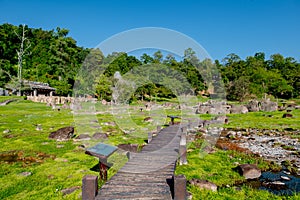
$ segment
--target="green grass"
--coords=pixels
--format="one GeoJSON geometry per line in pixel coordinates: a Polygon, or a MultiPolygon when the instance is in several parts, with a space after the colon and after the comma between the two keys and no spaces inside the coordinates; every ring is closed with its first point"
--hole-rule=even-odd
{"type": "MultiPolygon", "coordinates": [[[[112,106],[104,106],[99,103],[93,105],[89,104],[83,105],[87,108],[94,106],[98,114],[82,113],[74,116],[70,110],[54,110],[44,104],[21,100],[0,107],[0,153],[11,153],[18,154],[24,161],[12,162],[0,162],[0,199],[80,199],[81,188],[68,195],[63,196],[60,190],[76,186],[81,186],[81,182],[84,175],[89,174],[98,175],[98,172],[91,170],[98,162],[96,158],[85,154],[78,146],[83,144],[88,147],[94,145],[98,141],[73,141],[59,142],[48,139],[49,133],[65,126],[76,126],[75,135],[84,133],[92,135],[96,132],[108,133],[109,137],[105,142],[114,145],[130,143],[144,145],[147,138],[147,132],[156,130],[156,125],[162,125],[170,122],[165,115],[185,115],[180,110],[171,108],[162,108],[156,111],[146,111],[140,112],[140,107],[145,106],[137,102],[133,105],[129,106],[127,111],[116,116],[111,114],[112,106]],[[143,120],[150,116],[160,124],[152,124],[143,120]],[[22,172],[32,172],[31,176],[25,177],[18,175],[22,172]],[[41,124],[42,130],[36,130],[36,124],[41,124]],[[106,125],[107,123],[116,121],[117,125],[106,125]],[[9,133],[3,133],[8,129],[9,133]]],[[[239,192],[233,188],[232,184],[245,180],[231,168],[235,167],[234,162],[245,163],[257,163],[260,168],[268,170],[272,166],[260,159],[238,152],[218,150],[216,153],[207,155],[203,158],[199,155],[198,144],[194,143],[189,146],[188,160],[189,164],[177,167],[176,174],[185,174],[188,179],[195,178],[207,179],[217,184],[220,188],[217,193],[207,191],[188,186],[189,191],[193,193],[193,199],[300,199],[299,196],[283,197],[276,196],[264,191],[254,190],[244,185],[239,192]],[[226,185],[232,186],[227,189],[226,185]]],[[[287,119],[281,119],[282,113],[278,112],[266,113],[261,112],[236,115],[229,115],[230,124],[225,127],[258,128],[270,129],[275,128],[281,129],[288,128],[299,129],[299,110],[291,111],[295,118],[287,119]],[[265,117],[270,113],[274,117],[265,117]]],[[[128,160],[125,155],[120,152],[108,158],[110,162],[115,164],[109,171],[109,178],[128,160]]],[[[199,115],[203,119],[212,119],[214,115],[199,115]]],[[[0,97],[0,103],[9,97],[0,97]]],[[[297,139],[300,135],[292,135],[297,139]]],[[[175,100],[171,101],[176,104],[175,100]]]]}
{"type": "Polygon", "coordinates": [[[235,200],[245,199],[300,199],[300,195],[290,196],[280,196],[272,194],[266,191],[254,189],[249,186],[241,185],[241,190],[236,190],[238,184],[244,183],[245,179],[237,172],[233,169],[237,166],[237,162],[241,164],[247,163],[252,164],[257,164],[262,171],[277,169],[278,167],[267,162],[260,158],[254,157],[255,156],[233,151],[225,151],[217,150],[217,152],[212,154],[207,154],[204,158],[199,150],[191,145],[188,155],[188,164],[186,165],[177,166],[176,174],[184,174],[188,180],[195,178],[209,181],[215,183],[218,187],[218,191],[214,192],[207,190],[198,188],[188,184],[188,190],[193,196],[193,200],[204,199],[221,199],[219,200],[228,199],[237,199],[235,200]]]}
{"type": "Polygon", "coordinates": [[[227,115],[229,118],[229,124],[225,125],[226,128],[248,128],[269,129],[274,129],[283,130],[287,128],[298,129],[300,129],[300,110],[294,110],[290,113],[294,116],[291,118],[282,118],[282,117],[285,112],[276,111],[274,112],[250,112],[246,114],[231,114],[227,115]]]}

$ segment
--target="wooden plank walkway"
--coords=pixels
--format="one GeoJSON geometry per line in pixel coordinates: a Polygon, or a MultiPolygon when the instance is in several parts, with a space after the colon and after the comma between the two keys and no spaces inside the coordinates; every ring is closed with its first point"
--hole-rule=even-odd
{"type": "Polygon", "coordinates": [[[109,180],[103,185],[95,199],[100,200],[124,200],[122,199],[141,200],[165,200],[172,199],[172,187],[170,183],[175,169],[178,156],[181,132],[180,125],[173,125],[161,130],[158,135],[154,137],[150,143],[143,148],[141,152],[129,155],[131,156],[129,161],[109,180]]]}

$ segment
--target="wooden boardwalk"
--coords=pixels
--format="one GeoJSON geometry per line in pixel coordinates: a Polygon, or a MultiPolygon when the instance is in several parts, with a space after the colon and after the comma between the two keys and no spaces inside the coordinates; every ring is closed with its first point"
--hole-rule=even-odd
{"type": "Polygon", "coordinates": [[[154,137],[150,143],[143,148],[141,152],[130,155],[130,160],[109,180],[103,185],[95,199],[100,200],[108,200],[117,199],[121,200],[125,199],[138,200],[136,199],[143,200],[149,199],[154,200],[165,200],[172,199],[172,179],[177,162],[180,142],[180,137],[182,132],[179,125],[173,125],[161,130],[158,135],[154,137]]]}

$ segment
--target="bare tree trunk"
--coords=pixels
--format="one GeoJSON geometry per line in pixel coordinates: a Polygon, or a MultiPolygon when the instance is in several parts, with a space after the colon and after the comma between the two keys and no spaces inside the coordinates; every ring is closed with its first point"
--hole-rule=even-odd
{"type": "Polygon", "coordinates": [[[24,55],[26,55],[26,53],[31,45],[30,46],[30,41],[25,36],[26,31],[25,28],[25,24],[23,24],[22,27],[22,36],[15,32],[15,33],[21,41],[21,43],[19,51],[17,49],[18,61],[18,77],[19,87],[18,96],[20,96],[22,95],[21,90],[22,92],[22,64],[24,55]],[[27,44],[24,43],[27,41],[27,44]],[[24,50],[24,46],[25,44],[25,48],[24,50]]]}

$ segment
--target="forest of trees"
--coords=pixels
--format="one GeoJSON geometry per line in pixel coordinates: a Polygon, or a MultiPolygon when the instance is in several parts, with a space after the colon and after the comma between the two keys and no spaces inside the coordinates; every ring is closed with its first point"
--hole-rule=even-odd
{"type": "MultiPolygon", "coordinates": [[[[225,87],[227,99],[242,101],[251,98],[260,98],[267,94],[279,98],[295,98],[300,96],[300,63],[293,58],[287,56],[286,58],[279,54],[272,55],[270,59],[266,59],[264,53],[260,52],[248,57],[244,60],[234,53],[230,54],[220,61],[218,60],[212,61],[208,59],[200,60],[195,56],[195,52],[191,49],[185,50],[183,58],[180,61],[170,54],[164,56],[161,51],[157,51],[152,55],[144,54],[139,58],[120,52],[113,53],[106,56],[103,55],[100,49],[90,49],[77,46],[76,41],[68,36],[69,30],[58,28],[48,31],[40,29],[36,29],[25,26],[26,42],[24,45],[27,51],[22,60],[22,79],[25,80],[44,82],[57,89],[56,95],[71,95],[75,82],[80,85],[77,92],[81,95],[94,95],[100,99],[111,100],[112,91],[111,89],[115,83],[114,74],[118,71],[122,75],[137,68],[138,66],[151,64],[165,66],[181,73],[188,81],[192,88],[192,92],[196,94],[207,94],[208,86],[203,77],[209,74],[200,74],[197,68],[201,68],[205,71],[215,65],[221,74],[225,87]],[[102,74],[98,70],[91,71],[83,69],[97,69],[104,69],[102,74]]],[[[0,88],[4,88],[12,85],[17,81],[19,66],[19,58],[17,52],[20,48],[21,41],[20,36],[23,30],[23,26],[16,26],[8,24],[2,24],[0,27],[0,88]]],[[[138,88],[137,89],[133,98],[140,99],[146,99],[150,97],[162,97],[166,98],[175,97],[171,90],[159,84],[150,83],[138,88]]]]}

